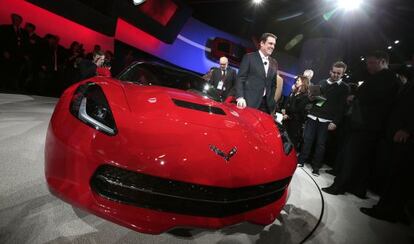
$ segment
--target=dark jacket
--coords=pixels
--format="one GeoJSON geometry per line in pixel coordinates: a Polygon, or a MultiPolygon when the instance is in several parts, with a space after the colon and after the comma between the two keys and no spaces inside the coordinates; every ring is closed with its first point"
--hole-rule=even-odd
{"type": "Polygon", "coordinates": [[[13,25],[1,25],[0,28],[0,36],[1,34],[0,43],[0,51],[7,51],[13,56],[22,54],[23,48],[26,44],[28,39],[27,33],[21,28],[19,28],[16,32],[13,25]]]}
{"type": "Polygon", "coordinates": [[[236,98],[242,97],[246,100],[247,106],[255,108],[259,108],[264,92],[266,88],[266,99],[269,111],[273,112],[275,110],[276,104],[274,99],[276,87],[277,70],[278,68],[277,61],[271,57],[269,57],[269,67],[268,72],[266,77],[265,69],[260,55],[258,51],[246,54],[243,58],[241,62],[238,74],[236,85],[236,98]]]}
{"type": "Polygon", "coordinates": [[[219,90],[218,90],[221,94],[222,97],[225,98],[229,95],[234,95],[234,88],[236,81],[237,76],[236,75],[236,71],[233,69],[229,67],[226,68],[225,76],[223,78],[222,75],[222,70],[219,68],[213,70],[212,73],[211,77],[209,81],[216,89],[221,80],[223,80],[224,86],[225,89],[219,90]]]}
{"type": "Polygon", "coordinates": [[[327,99],[322,106],[318,106],[319,100],[313,101],[314,104],[308,114],[321,118],[331,120],[336,125],[340,124],[344,115],[346,106],[346,99],[349,93],[349,89],[347,85],[342,82],[339,85],[338,83],[328,84],[327,79],[319,82],[321,89],[321,96],[327,99]]]}
{"type": "Polygon", "coordinates": [[[289,117],[289,120],[295,120],[302,124],[305,120],[306,116],[306,112],[307,113],[305,109],[306,107],[310,102],[309,98],[307,93],[303,93],[297,94],[291,93],[286,103],[285,107],[286,113],[289,117]]]}
{"type": "Polygon", "coordinates": [[[82,80],[93,77],[97,75],[97,65],[90,60],[88,59],[82,59],[82,60],[79,64],[80,80],[82,80]]]}
{"type": "Polygon", "coordinates": [[[385,124],[390,113],[398,91],[400,84],[395,74],[388,69],[384,69],[366,79],[364,83],[359,87],[355,97],[359,103],[360,111],[362,120],[361,129],[374,130],[380,130],[384,129],[385,124]]]}

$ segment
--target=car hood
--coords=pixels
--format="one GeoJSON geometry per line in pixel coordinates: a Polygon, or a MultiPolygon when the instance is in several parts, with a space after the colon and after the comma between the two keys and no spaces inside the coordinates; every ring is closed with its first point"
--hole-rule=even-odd
{"type": "Polygon", "coordinates": [[[293,172],[295,165],[289,162],[283,152],[279,133],[269,116],[255,110],[249,109],[239,110],[232,104],[219,103],[199,95],[174,89],[152,86],[141,86],[134,84],[126,84],[124,88],[126,97],[131,110],[130,122],[127,127],[120,131],[132,147],[130,155],[133,155],[134,159],[130,160],[127,167],[154,175],[184,181],[196,182],[201,184],[231,187],[269,182],[290,176],[293,172]],[[177,105],[176,101],[189,102],[190,106],[177,105]],[[232,150],[236,152],[226,160],[225,156],[232,150]],[[205,107],[213,107],[215,112],[204,111],[205,107]],[[201,110],[193,107],[203,106],[201,110]]]}

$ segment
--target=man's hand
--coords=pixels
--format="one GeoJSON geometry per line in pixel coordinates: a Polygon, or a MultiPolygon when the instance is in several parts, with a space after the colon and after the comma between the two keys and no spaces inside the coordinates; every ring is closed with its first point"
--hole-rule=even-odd
{"type": "Polygon", "coordinates": [[[398,130],[394,135],[393,140],[395,141],[393,142],[400,143],[405,143],[408,139],[410,136],[410,134],[406,131],[402,130],[398,130]]]}
{"type": "Polygon", "coordinates": [[[245,99],[242,97],[238,98],[237,99],[237,108],[242,109],[244,109],[247,105],[245,99]]]}
{"type": "Polygon", "coordinates": [[[333,122],[329,123],[328,128],[329,131],[331,131],[335,130],[337,126],[333,123],[331,123],[333,122]]]}

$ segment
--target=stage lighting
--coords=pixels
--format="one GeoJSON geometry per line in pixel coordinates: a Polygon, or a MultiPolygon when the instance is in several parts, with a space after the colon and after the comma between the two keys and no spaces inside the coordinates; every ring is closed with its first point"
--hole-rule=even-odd
{"type": "Polygon", "coordinates": [[[354,10],[359,8],[362,2],[362,0],[337,0],[337,3],[338,7],[343,9],[347,11],[354,10]]]}
{"type": "Polygon", "coordinates": [[[395,44],[399,44],[400,41],[399,40],[395,40],[394,43],[395,44]]]}
{"type": "Polygon", "coordinates": [[[264,1],[262,0],[252,0],[253,4],[258,5],[262,3],[264,1]]]}
{"type": "Polygon", "coordinates": [[[145,0],[133,0],[133,4],[136,6],[137,6],[145,2],[145,0]]]}
{"type": "Polygon", "coordinates": [[[393,47],[392,46],[388,46],[388,50],[391,50],[393,47]]]}

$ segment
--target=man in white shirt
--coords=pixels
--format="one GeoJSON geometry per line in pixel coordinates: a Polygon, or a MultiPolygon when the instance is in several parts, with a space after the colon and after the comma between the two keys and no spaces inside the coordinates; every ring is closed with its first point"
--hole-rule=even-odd
{"type": "Polygon", "coordinates": [[[348,86],[343,83],[342,79],[347,67],[345,63],[338,61],[333,64],[330,73],[330,78],[319,82],[321,95],[314,99],[310,98],[314,100],[313,105],[308,114],[304,130],[304,140],[301,152],[298,159],[299,166],[303,166],[305,162],[311,159],[311,164],[313,169],[312,173],[317,177],[319,174],[319,170],[324,162],[322,162],[325,151],[325,146],[327,139],[329,130],[335,130],[338,124],[342,121],[347,97],[349,92],[348,86]],[[315,143],[315,148],[313,157],[311,157],[312,148],[315,143]]]}

